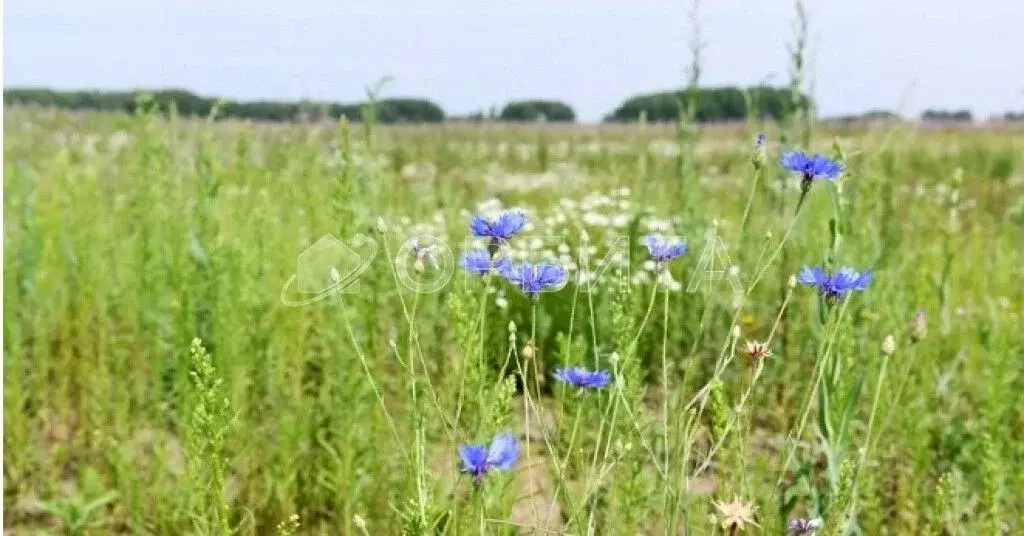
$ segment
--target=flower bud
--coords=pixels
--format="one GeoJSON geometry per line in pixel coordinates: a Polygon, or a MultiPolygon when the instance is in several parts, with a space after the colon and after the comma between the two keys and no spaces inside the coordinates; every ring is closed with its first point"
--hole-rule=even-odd
{"type": "Polygon", "coordinates": [[[376,227],[378,231],[382,233],[386,232],[387,228],[387,227],[383,218],[382,217],[378,217],[376,223],[376,227]]]}
{"type": "Polygon", "coordinates": [[[896,346],[895,339],[893,335],[889,334],[884,339],[881,347],[883,354],[887,356],[891,356],[895,352],[896,346]]]}
{"type": "Polygon", "coordinates": [[[763,167],[767,160],[765,144],[767,137],[764,133],[760,133],[757,138],[755,147],[751,155],[751,162],[756,170],[759,170],[763,167]]]}

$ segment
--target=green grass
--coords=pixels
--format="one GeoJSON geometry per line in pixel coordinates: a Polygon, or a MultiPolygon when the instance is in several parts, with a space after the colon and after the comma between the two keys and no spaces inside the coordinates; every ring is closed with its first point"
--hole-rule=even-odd
{"type": "MultiPolygon", "coordinates": [[[[10,108],[4,111],[4,521],[13,533],[258,534],[531,533],[531,527],[577,534],[729,534],[714,506],[738,498],[757,507],[746,533],[781,534],[792,517],[822,517],[826,534],[1014,534],[1024,529],[1024,330],[1024,132],[919,129],[912,125],[816,128],[809,149],[843,157],[848,170],[839,184],[815,183],[795,220],[798,179],[777,169],[779,130],[768,126],[767,161],[755,186],[751,155],[754,131],[713,126],[680,143],[669,127],[382,127],[372,133],[337,125],[256,125],[10,108]],[[532,236],[561,235],[573,263],[592,244],[591,264],[605,257],[614,236],[629,238],[628,259],[605,272],[592,293],[575,282],[532,303],[506,282],[456,275],[440,292],[414,294],[398,277],[433,278],[430,262],[418,273],[408,258],[393,263],[401,245],[416,232],[430,232],[457,256],[466,248],[468,216],[480,205],[524,210],[534,227],[512,244],[525,252],[532,236]],[[353,291],[300,307],[283,306],[279,296],[302,251],[327,233],[346,239],[361,233],[377,241],[380,251],[353,291]],[[789,279],[805,263],[873,269],[875,283],[832,307],[789,279]],[[458,471],[458,445],[485,441],[505,429],[518,435],[522,455],[513,470],[490,474],[479,486],[458,471]],[[724,280],[686,291],[711,231],[724,240],[748,296],[738,301],[724,280]],[[691,252],[669,266],[677,287],[655,286],[638,239],[653,229],[688,237],[691,252]],[[614,372],[610,388],[581,396],[553,382],[551,371],[563,364],[595,365],[614,372]],[[746,340],[768,340],[775,353],[759,366],[740,352],[746,340]],[[927,334],[911,339],[916,312],[925,312],[927,334]],[[896,350],[886,359],[881,346],[890,333],[896,350]]],[[[525,255],[560,257],[560,237],[525,255]]]]}

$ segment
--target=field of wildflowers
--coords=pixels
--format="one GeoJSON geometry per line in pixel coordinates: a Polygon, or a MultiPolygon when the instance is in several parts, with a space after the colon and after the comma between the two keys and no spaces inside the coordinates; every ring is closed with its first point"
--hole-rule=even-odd
{"type": "Polygon", "coordinates": [[[924,129],[901,123],[839,127],[806,122],[674,130],[663,126],[574,127],[275,125],[183,120],[152,114],[143,103],[135,116],[6,109],[4,153],[4,533],[149,534],[1020,534],[1024,524],[1024,131],[924,129]],[[338,244],[339,262],[303,263],[313,244],[338,244]]]}

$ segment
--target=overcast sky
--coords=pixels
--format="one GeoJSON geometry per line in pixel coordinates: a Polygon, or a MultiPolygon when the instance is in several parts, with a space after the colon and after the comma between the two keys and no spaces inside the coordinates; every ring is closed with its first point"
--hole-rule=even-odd
{"type": "MultiPolygon", "coordinates": [[[[685,77],[690,31],[687,0],[665,1],[643,0],[393,1],[319,0],[7,0],[4,21],[4,86],[49,86],[64,89],[93,88],[175,87],[236,99],[301,99],[348,101],[362,99],[364,87],[385,75],[395,76],[384,96],[423,96],[438,102],[450,114],[460,114],[524,97],[555,98],[569,102],[583,120],[597,120],[632,94],[682,86],[685,77]]],[[[852,113],[874,108],[899,109],[912,115],[927,107],[968,107],[981,116],[1024,108],[1024,0],[810,0],[813,87],[822,115],[852,113]]],[[[786,44],[792,40],[792,0],[704,0],[699,18],[705,47],[703,80],[706,85],[755,84],[766,78],[779,85],[788,81],[786,44]]]]}

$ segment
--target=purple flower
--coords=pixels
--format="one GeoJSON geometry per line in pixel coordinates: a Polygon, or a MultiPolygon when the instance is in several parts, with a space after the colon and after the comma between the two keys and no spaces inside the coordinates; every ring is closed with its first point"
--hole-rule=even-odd
{"type": "Polygon", "coordinates": [[[786,152],[781,158],[780,163],[784,169],[803,174],[802,187],[806,193],[814,179],[823,179],[834,180],[844,169],[843,164],[820,154],[810,156],[803,152],[795,151],[786,152]]]}
{"type": "Polygon", "coordinates": [[[462,464],[461,472],[471,475],[479,481],[492,469],[509,470],[517,460],[519,455],[519,450],[515,437],[508,433],[504,433],[494,436],[489,447],[482,444],[468,444],[458,447],[462,464]]]}
{"type": "Polygon", "coordinates": [[[565,280],[565,269],[558,265],[543,263],[533,265],[527,262],[523,262],[515,265],[509,263],[498,267],[499,273],[510,282],[518,286],[523,292],[536,298],[542,290],[560,286],[565,280]]]}
{"type": "Polygon", "coordinates": [[[480,237],[490,237],[493,243],[498,243],[505,242],[514,235],[520,232],[524,227],[526,222],[525,216],[521,213],[517,212],[511,212],[503,214],[493,221],[481,216],[474,216],[470,223],[470,230],[473,235],[480,237]]]}
{"type": "Polygon", "coordinates": [[[610,379],[610,373],[602,370],[590,370],[583,367],[574,367],[570,368],[558,367],[553,376],[558,380],[569,385],[581,388],[602,388],[606,386],[610,379]]]}
{"type": "Polygon", "coordinates": [[[813,535],[822,525],[822,521],[820,518],[808,519],[797,518],[791,520],[788,524],[788,530],[791,534],[800,535],[813,535]]]}
{"type": "Polygon", "coordinates": [[[663,264],[686,253],[688,249],[687,244],[683,241],[673,243],[657,235],[648,235],[643,238],[643,243],[647,248],[653,260],[663,264]]]}
{"type": "Polygon", "coordinates": [[[765,133],[761,132],[762,133],[759,133],[756,139],[756,143],[755,148],[759,148],[763,147],[767,140],[767,137],[765,133]]]}
{"type": "Polygon", "coordinates": [[[488,251],[478,249],[465,252],[461,257],[461,266],[468,272],[481,275],[487,274],[493,269],[500,273],[503,268],[511,264],[508,258],[503,257],[492,261],[492,257],[488,251]]]}
{"type": "Polygon", "coordinates": [[[425,265],[428,260],[435,269],[439,268],[434,245],[426,245],[420,244],[418,241],[413,243],[412,250],[414,257],[414,268],[418,271],[422,271],[425,269],[425,265]]]}
{"type": "Polygon", "coordinates": [[[870,270],[859,273],[848,267],[844,267],[832,274],[828,274],[820,267],[805,266],[798,276],[798,281],[806,285],[816,287],[823,296],[833,300],[838,300],[851,291],[865,289],[873,280],[870,270]]]}

